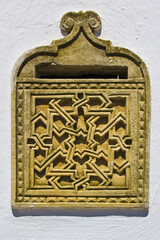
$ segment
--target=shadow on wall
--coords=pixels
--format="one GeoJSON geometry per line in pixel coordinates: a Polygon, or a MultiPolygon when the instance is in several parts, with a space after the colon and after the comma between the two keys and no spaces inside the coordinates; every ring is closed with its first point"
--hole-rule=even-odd
{"type": "Polygon", "coordinates": [[[106,216],[117,216],[136,217],[147,217],[148,213],[148,209],[12,209],[12,212],[15,217],[28,216],[70,216],[87,217],[106,216]]]}

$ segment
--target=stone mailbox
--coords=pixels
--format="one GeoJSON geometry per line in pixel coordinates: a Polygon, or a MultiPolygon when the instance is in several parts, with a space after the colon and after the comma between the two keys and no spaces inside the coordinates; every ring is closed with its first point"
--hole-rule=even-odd
{"type": "Polygon", "coordinates": [[[86,12],[69,12],[62,17],[61,24],[62,30],[68,32],[67,36],[61,39],[53,41],[51,45],[36,48],[26,53],[18,62],[14,76],[12,94],[12,206],[17,208],[34,207],[42,208],[60,207],[77,208],[82,207],[111,208],[115,207],[120,208],[148,208],[149,156],[149,130],[150,108],[150,84],[146,66],[140,58],[129,50],[119,47],[113,47],[110,41],[97,38],[93,33],[101,28],[101,19],[95,12],[89,11],[86,12]]]}

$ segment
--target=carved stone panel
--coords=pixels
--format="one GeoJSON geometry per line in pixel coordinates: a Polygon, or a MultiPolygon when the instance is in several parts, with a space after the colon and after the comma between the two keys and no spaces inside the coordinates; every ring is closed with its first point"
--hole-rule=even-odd
{"type": "Polygon", "coordinates": [[[101,25],[100,18],[96,13],[89,11],[85,13],[81,12],[77,13],[71,12],[64,15],[61,22],[62,29],[70,33],[63,39],[53,41],[51,46],[38,47],[23,56],[15,72],[12,96],[12,207],[18,207],[148,207],[148,178],[149,146],[149,124],[150,102],[149,77],[145,65],[140,58],[128,50],[112,46],[110,42],[99,39],[94,36],[93,31],[98,30],[101,25]]]}

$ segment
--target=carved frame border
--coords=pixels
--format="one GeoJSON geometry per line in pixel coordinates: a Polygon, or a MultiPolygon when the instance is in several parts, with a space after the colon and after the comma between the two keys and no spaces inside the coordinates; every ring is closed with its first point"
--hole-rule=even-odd
{"type": "MultiPolygon", "coordinates": [[[[95,205],[99,207],[120,207],[126,203],[126,207],[144,207],[144,202],[145,202],[143,190],[144,182],[143,178],[144,170],[144,133],[144,121],[145,123],[144,114],[145,110],[144,105],[145,94],[144,89],[144,83],[119,83],[118,88],[116,83],[108,82],[110,83],[91,83],[90,86],[97,89],[135,89],[138,91],[140,103],[138,108],[139,118],[139,141],[138,174],[138,193],[136,197],[74,197],[43,197],[35,196],[31,197],[23,196],[23,188],[24,160],[23,147],[24,143],[22,139],[24,131],[23,126],[23,109],[24,93],[24,89],[60,89],[72,89],[73,87],[83,89],[84,87],[84,83],[77,83],[77,87],[75,85],[68,83],[67,85],[62,83],[57,84],[49,83],[42,85],[38,83],[33,84],[31,83],[17,83],[17,115],[18,119],[17,130],[18,131],[17,138],[18,165],[16,170],[18,178],[17,181],[18,201],[21,207],[25,207],[29,204],[35,204],[34,207],[39,207],[44,203],[49,207],[53,206],[70,207],[84,207],[84,203],[86,204],[85,207],[94,207],[95,205]],[[20,98],[22,99],[20,102],[20,98]]],[[[85,88],[86,90],[86,85],[90,88],[88,84],[85,84],[85,88]]]]}

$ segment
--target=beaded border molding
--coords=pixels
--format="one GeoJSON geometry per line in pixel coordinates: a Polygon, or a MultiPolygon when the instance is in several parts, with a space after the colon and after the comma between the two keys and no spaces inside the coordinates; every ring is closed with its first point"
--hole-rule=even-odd
{"type": "Polygon", "coordinates": [[[111,208],[148,208],[149,176],[149,138],[150,132],[149,128],[150,116],[150,81],[146,66],[138,56],[126,49],[112,46],[111,42],[97,38],[93,33],[101,29],[101,20],[97,13],[90,11],[82,12],[67,12],[61,19],[61,30],[67,32],[67,37],[58,40],[54,40],[50,46],[37,47],[23,55],[17,62],[14,73],[12,92],[12,208],[47,208],[57,207],[80,208],[88,207],[111,208]]]}

